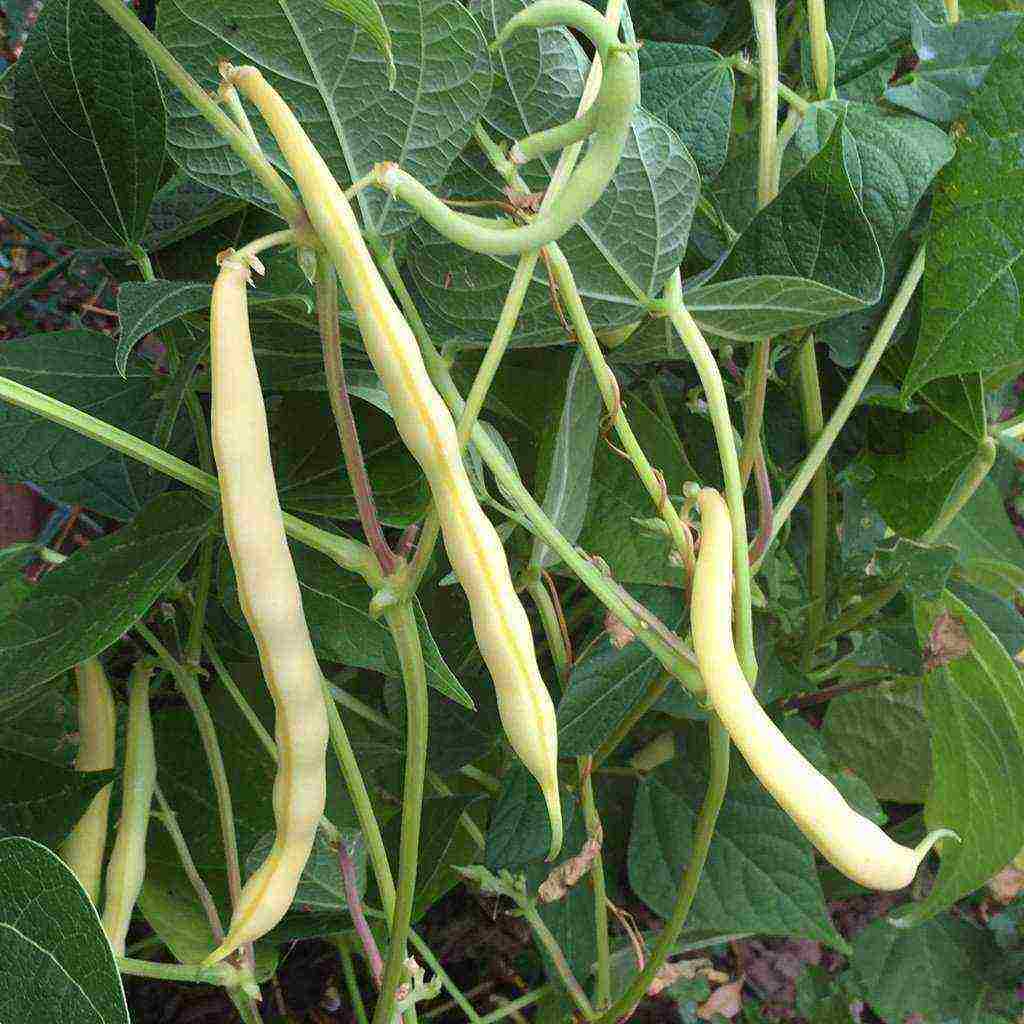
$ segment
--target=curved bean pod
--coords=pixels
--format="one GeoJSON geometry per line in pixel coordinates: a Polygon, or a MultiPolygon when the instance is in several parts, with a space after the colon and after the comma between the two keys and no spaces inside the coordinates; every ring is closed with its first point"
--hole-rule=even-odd
{"type": "MultiPolygon", "coordinates": [[[[114,767],[116,730],[116,717],[114,700],[102,665],[97,658],[90,658],[74,667],[78,697],[79,746],[76,761],[76,770],[86,772],[107,770],[114,767]]],[[[61,847],[61,857],[74,873],[94,904],[98,901],[108,822],[108,812],[112,785],[107,785],[95,795],[85,812],[61,847]]]]}
{"type": "Polygon", "coordinates": [[[348,200],[290,109],[255,67],[231,68],[225,65],[221,71],[258,107],[288,163],[305,202],[308,216],[334,263],[346,295],[358,319],[366,350],[389,396],[397,430],[425,474],[434,496],[447,553],[469,601],[476,639],[494,682],[502,724],[514,750],[539,783],[548,808],[552,837],[549,859],[562,847],[562,821],[557,772],[557,731],[554,707],[538,668],[529,620],[514,588],[501,539],[480,507],[463,463],[456,430],[451,414],[431,382],[417,342],[368,251],[348,200]]]}
{"type": "Polygon", "coordinates": [[[133,911],[143,884],[145,873],[145,850],[152,798],[156,782],[156,762],[149,706],[149,683],[153,673],[153,665],[147,659],[136,665],[129,682],[129,709],[123,783],[122,809],[115,842],[107,868],[103,926],[115,955],[125,956],[125,942],[133,911]]]}
{"type": "Polygon", "coordinates": [[[691,621],[696,657],[716,712],[754,773],[818,851],[845,876],[866,887],[879,890],[898,890],[910,884],[920,864],[937,840],[952,833],[948,830],[935,830],[913,849],[895,843],[883,830],[850,808],[836,788],[793,747],[757,701],[741,669],[735,653],[732,632],[732,528],[727,506],[716,490],[704,488],[698,498],[702,523],[701,542],[693,581],[691,621]]]}
{"type": "Polygon", "coordinates": [[[631,48],[619,43],[615,32],[598,12],[583,0],[537,0],[508,21],[492,46],[499,47],[515,30],[565,25],[576,28],[591,38],[601,56],[603,67],[602,87],[586,116],[529,137],[512,149],[512,160],[521,161],[590,136],[589,148],[558,196],[558,202],[526,225],[507,230],[496,221],[492,227],[452,209],[394,162],[377,165],[376,176],[379,185],[411,206],[442,235],[466,249],[487,255],[513,255],[537,249],[554,241],[579,222],[601,196],[612,179],[621,158],[640,91],[637,67],[631,48]]]}
{"type": "Polygon", "coordinates": [[[263,271],[255,257],[243,258],[229,250],[217,256],[221,268],[215,283],[211,308],[212,439],[220,487],[224,529],[236,574],[240,603],[257,645],[262,671],[275,705],[275,735],[279,756],[273,795],[276,836],[271,852],[243,888],[225,940],[204,962],[214,963],[239,946],[261,937],[277,924],[291,906],[325,806],[325,762],[328,728],[319,668],[304,615],[298,581],[286,538],[271,458],[266,412],[251,342],[246,291],[252,268],[263,271]]]}

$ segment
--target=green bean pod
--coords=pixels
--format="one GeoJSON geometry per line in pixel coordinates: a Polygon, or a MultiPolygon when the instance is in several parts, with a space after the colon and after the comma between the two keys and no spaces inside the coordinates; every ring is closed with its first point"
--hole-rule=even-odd
{"type": "Polygon", "coordinates": [[[129,709],[123,783],[122,809],[115,842],[107,868],[103,926],[115,956],[125,956],[125,942],[133,911],[143,884],[145,873],[145,851],[151,804],[156,782],[156,761],[149,705],[149,685],[153,672],[152,663],[147,659],[137,664],[131,675],[129,683],[129,709]]]}
{"type": "MultiPolygon", "coordinates": [[[[116,731],[115,704],[104,669],[97,658],[90,658],[74,667],[78,697],[79,746],[76,761],[76,769],[81,772],[109,770],[114,767],[116,731]]],[[[87,809],[61,847],[62,858],[75,875],[95,906],[99,897],[103,857],[107,838],[108,814],[112,785],[107,785],[94,796],[87,809]]]]}
{"type": "Polygon", "coordinates": [[[511,746],[539,783],[547,805],[552,835],[549,857],[555,857],[562,843],[562,822],[557,770],[557,731],[554,707],[538,668],[530,623],[513,585],[504,548],[495,529],[481,509],[465,469],[453,417],[430,380],[415,336],[398,308],[369,253],[348,200],[290,109],[256,68],[222,66],[222,74],[259,108],[296,180],[311,221],[338,272],[347,299],[356,314],[368,354],[388,394],[398,433],[424,472],[434,496],[446,550],[469,601],[475,634],[484,660],[494,681],[500,715],[511,746]]]}
{"type": "Polygon", "coordinates": [[[558,239],[583,218],[607,188],[621,159],[640,92],[636,60],[631,48],[619,43],[615,32],[596,10],[582,0],[537,0],[508,21],[492,46],[499,47],[517,30],[568,25],[586,34],[596,46],[603,65],[601,89],[585,116],[531,136],[512,148],[512,159],[520,162],[589,137],[589,147],[552,205],[527,224],[509,230],[496,221],[490,227],[451,208],[395,163],[382,163],[376,169],[377,184],[413,207],[437,232],[466,249],[491,256],[515,255],[534,250],[558,239]]]}
{"type": "Polygon", "coordinates": [[[239,601],[257,645],[263,675],[275,704],[275,735],[279,757],[273,795],[276,836],[269,855],[243,888],[225,940],[204,962],[214,963],[239,946],[256,940],[276,925],[291,906],[325,807],[325,762],[328,728],[321,674],[304,616],[299,583],[287,543],[271,458],[266,412],[251,341],[246,290],[253,266],[263,270],[254,256],[246,259],[229,250],[217,256],[220,266],[211,304],[212,439],[217,466],[225,534],[237,577],[239,601]]]}

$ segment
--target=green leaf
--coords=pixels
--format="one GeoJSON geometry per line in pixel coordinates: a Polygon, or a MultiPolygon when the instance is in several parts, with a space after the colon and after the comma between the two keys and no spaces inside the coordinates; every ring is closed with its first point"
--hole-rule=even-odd
{"type": "Polygon", "coordinates": [[[680,3],[676,0],[650,0],[638,5],[633,14],[637,36],[644,39],[658,39],[697,44],[710,44],[718,37],[728,20],[728,12],[725,8],[696,0],[680,3]]]}
{"type": "Polygon", "coordinates": [[[87,658],[100,653],[121,637],[145,612],[176,575],[214,524],[211,510],[190,494],[178,492],[154,500],[131,524],[111,535],[98,539],[43,577],[30,596],[0,623],[0,708],[6,708],[40,691],[55,676],[87,658]]]}
{"type": "Polygon", "coordinates": [[[982,620],[997,638],[1005,650],[1016,657],[1024,648],[1024,618],[1014,604],[986,590],[961,581],[953,581],[949,587],[950,592],[971,608],[982,620]]]}
{"type": "MultiPolygon", "coordinates": [[[[718,822],[705,867],[683,935],[704,932],[745,931],[760,934],[811,938],[845,951],[846,944],[828,917],[814,864],[813,850],[788,817],[755,779],[731,783],[718,822]]],[[[693,829],[707,782],[694,766],[677,760],[642,780],[638,788],[629,855],[629,877],[632,888],[656,913],[667,919],[675,902],[680,878],[691,854],[693,829]]]]}
{"type": "Polygon", "coordinates": [[[976,1012],[987,985],[986,977],[1001,955],[990,933],[964,920],[947,916],[923,923],[920,927],[908,930],[893,928],[887,920],[876,920],[856,936],[849,977],[851,990],[888,1024],[900,1024],[912,1013],[925,1024],[954,1020],[977,1020],[976,1012]]]}
{"type": "Polygon", "coordinates": [[[48,231],[69,244],[81,247],[96,246],[101,242],[92,236],[71,216],[53,202],[25,171],[15,144],[14,116],[12,108],[14,97],[13,64],[0,75],[0,209],[18,216],[39,229],[48,231]]]}
{"type": "MultiPolygon", "coordinates": [[[[619,649],[606,635],[589,652],[584,660],[575,666],[557,711],[559,750],[561,756],[574,756],[593,753],[612,735],[619,724],[642,699],[652,685],[665,671],[644,644],[634,641],[619,649]]],[[[635,587],[632,595],[675,632],[680,633],[686,618],[686,607],[676,590],[667,588],[635,587]]],[[[699,713],[695,702],[690,700],[691,714],[699,713]]]]}
{"type": "Polygon", "coordinates": [[[240,201],[226,197],[220,192],[199,183],[179,170],[158,191],[150,207],[149,220],[142,244],[147,251],[154,252],[165,248],[237,213],[245,207],[240,201]]]}
{"type": "Polygon", "coordinates": [[[97,793],[118,776],[116,771],[78,772],[29,755],[0,746],[0,777],[19,780],[16,792],[0,798],[0,832],[10,835],[23,835],[54,848],[65,839],[97,793]]]}
{"type": "Polygon", "coordinates": [[[675,129],[694,157],[703,182],[713,179],[724,164],[728,145],[735,83],[731,64],[715,51],[704,47],[646,41],[639,53],[643,99],[645,108],[675,129]]]}
{"type": "MultiPolygon", "coordinates": [[[[543,494],[542,507],[547,516],[570,543],[575,543],[585,521],[600,419],[604,407],[601,394],[584,352],[580,349],[573,357],[565,378],[564,398],[558,410],[552,410],[549,429],[544,436],[538,465],[535,493],[543,494]]],[[[561,559],[538,537],[534,537],[529,565],[543,570],[558,563],[561,559]]]]}
{"type": "MultiPolygon", "coordinates": [[[[150,498],[166,489],[167,479],[132,459],[60,425],[42,419],[28,411],[5,404],[0,407],[0,460],[7,479],[30,480],[61,501],[81,505],[121,520],[131,519],[150,498]]],[[[127,366],[127,382],[113,369],[111,339],[105,334],[79,329],[24,337],[6,343],[0,352],[0,374],[43,392],[144,439],[159,442],[156,436],[161,420],[160,405],[152,400],[152,371],[137,361],[127,366]]],[[[186,415],[175,418],[170,449],[180,455],[191,440],[186,415]]]]}
{"type": "Polygon", "coordinates": [[[128,247],[142,239],[163,168],[166,112],[152,63],[98,5],[85,0],[48,0],[14,70],[15,143],[22,167],[49,199],[91,235],[109,245],[128,247]]]}
{"type": "Polygon", "coordinates": [[[962,19],[956,24],[934,23],[915,5],[911,5],[912,42],[919,59],[915,69],[885,90],[885,99],[937,123],[948,124],[961,115],[980,88],[992,62],[998,55],[1004,44],[1024,19],[1021,14],[1008,12],[977,19],[962,19]]]}
{"type": "Polygon", "coordinates": [[[988,373],[1024,359],[1024,318],[1019,294],[1024,286],[1024,177],[1020,172],[1020,154],[1024,130],[1024,24],[1020,25],[994,62],[982,88],[976,93],[954,158],[939,176],[934,199],[924,276],[920,332],[912,363],[902,387],[906,397],[934,378],[976,370],[988,373]]]}
{"type": "MultiPolygon", "coordinates": [[[[230,6],[212,5],[201,0],[173,0],[158,9],[158,33],[163,42],[205,89],[216,90],[218,60],[258,65],[268,81],[299,115],[308,134],[342,187],[367,174],[378,161],[397,160],[429,188],[436,189],[457,153],[465,146],[490,94],[492,74],[483,36],[471,14],[455,0],[424,6],[414,0],[389,3],[388,14],[397,79],[389,86],[391,64],[370,35],[318,0],[252,0],[242,16],[230,6]]],[[[167,90],[169,153],[192,177],[224,192],[274,210],[272,201],[221,137],[196,115],[191,105],[173,87],[167,90]]],[[[362,191],[358,200],[366,230],[391,233],[411,223],[412,213],[378,189],[362,191]]],[[[250,107],[250,117],[265,153],[279,152],[258,114],[250,107]]]]}
{"type": "Polygon", "coordinates": [[[782,188],[777,198],[753,217],[709,284],[699,285],[686,293],[686,302],[697,320],[712,333],[739,340],[748,340],[811,324],[874,304],[880,296],[885,274],[878,246],[849,174],[844,113],[839,111],[833,131],[818,153],[782,188]]]}
{"type": "Polygon", "coordinates": [[[937,173],[954,156],[954,146],[943,131],[916,118],[890,115],[874,105],[834,102],[812,104],[792,142],[805,161],[812,158],[832,135],[837,121],[842,116],[844,162],[854,191],[874,232],[881,254],[887,254],[895,239],[907,226],[918,203],[937,173]]]}
{"type": "Polygon", "coordinates": [[[914,684],[881,684],[863,692],[840,695],[829,702],[821,734],[834,762],[849,768],[866,781],[877,798],[911,804],[922,803],[926,797],[931,778],[931,745],[920,685],[914,684]]]}
{"type": "Polygon", "coordinates": [[[962,842],[943,841],[939,876],[927,898],[898,919],[901,924],[917,923],[941,912],[963,896],[978,888],[1005,866],[1024,845],[1024,794],[1017,782],[1024,771],[1024,682],[1012,660],[982,620],[965,604],[949,593],[937,601],[914,600],[915,625],[926,656],[925,705],[932,737],[933,778],[924,814],[929,828],[951,828],[958,834],[962,842]]]}
{"type": "Polygon", "coordinates": [[[33,1024],[59,1020],[71,1024],[129,1024],[128,1009],[114,957],[94,908],[73,874],[51,851],[27,838],[0,839],[0,960],[4,965],[4,984],[0,997],[0,1020],[33,1024]]]}

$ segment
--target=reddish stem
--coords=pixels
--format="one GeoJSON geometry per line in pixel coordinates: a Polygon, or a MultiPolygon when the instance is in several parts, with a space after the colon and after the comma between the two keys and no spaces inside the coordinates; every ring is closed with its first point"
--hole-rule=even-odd
{"type": "Polygon", "coordinates": [[[366,918],[359,893],[355,866],[348,849],[346,842],[343,837],[338,844],[338,860],[344,884],[347,905],[372,973],[376,987],[380,990],[384,972],[384,963],[373,935],[366,918]]]}

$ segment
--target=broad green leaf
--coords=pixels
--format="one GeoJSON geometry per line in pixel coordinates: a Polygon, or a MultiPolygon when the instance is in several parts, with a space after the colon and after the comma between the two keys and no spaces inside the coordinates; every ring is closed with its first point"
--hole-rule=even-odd
{"type": "Polygon", "coordinates": [[[1024,28],[1021,24],[992,65],[981,89],[975,94],[955,156],[939,176],[934,197],[924,276],[920,334],[912,363],[902,386],[908,396],[932,379],[973,370],[991,372],[1024,359],[1024,321],[1020,297],[1024,282],[1024,177],[1019,166],[1024,131],[1024,28]]]}
{"type": "Polygon", "coordinates": [[[150,252],[161,250],[239,212],[243,207],[242,203],[196,181],[179,170],[158,191],[150,207],[148,227],[141,243],[150,252]]]}
{"type": "Polygon", "coordinates": [[[0,708],[5,708],[43,690],[52,678],[80,661],[104,651],[138,620],[173,579],[214,524],[213,512],[188,493],[176,492],[152,501],[132,523],[111,535],[96,540],[45,575],[29,597],[0,623],[0,708]]]}
{"type": "Polygon", "coordinates": [[[68,1024],[129,1024],[129,1014],[116,963],[95,909],[73,874],[51,851],[25,837],[0,839],[0,960],[4,965],[4,984],[0,992],[0,1020],[33,1024],[59,1020],[68,1024]]]}
{"type": "Polygon", "coordinates": [[[15,145],[13,64],[0,77],[0,209],[18,216],[39,229],[48,231],[69,244],[81,247],[95,246],[102,243],[95,238],[73,217],[53,202],[25,171],[15,145]]]}
{"type": "MultiPolygon", "coordinates": [[[[698,932],[745,931],[766,935],[781,935],[816,939],[843,951],[847,945],[829,920],[816,872],[812,848],[789,818],[756,780],[749,779],[730,785],[683,936],[698,932]]],[[[634,892],[659,915],[667,919],[675,902],[682,874],[692,851],[692,833],[707,782],[698,768],[678,759],[642,780],[638,788],[629,855],[629,879],[634,892]]]]}
{"type": "MultiPolygon", "coordinates": [[[[619,326],[644,314],[644,305],[637,295],[655,297],[684,256],[700,185],[696,166],[674,130],[639,107],[614,179],[578,225],[558,239],[596,331],[619,326]]],[[[515,269],[516,259],[482,257],[451,244],[423,222],[410,235],[409,267],[420,305],[425,308],[429,326],[436,334],[464,345],[486,345],[490,340],[515,269]]],[[[552,304],[549,277],[543,260],[535,268],[512,343],[518,346],[563,343],[566,331],[552,304]]],[[[504,184],[473,149],[458,160],[440,192],[462,198],[504,201],[504,184]]],[[[529,187],[545,188],[556,163],[546,157],[521,168],[529,187]]]]}
{"type": "Polygon", "coordinates": [[[956,24],[934,23],[915,5],[911,5],[912,43],[919,59],[915,69],[885,90],[885,99],[937,123],[948,124],[960,115],[980,88],[991,64],[1024,18],[1021,14],[1009,12],[976,19],[962,19],[956,24]]]}
{"type": "MultiPolygon", "coordinates": [[[[543,495],[542,506],[548,517],[571,544],[576,542],[585,519],[600,418],[603,408],[602,398],[589,364],[581,348],[573,357],[565,378],[564,400],[544,439],[539,462],[535,492],[543,495]]],[[[534,538],[530,561],[531,566],[542,569],[558,563],[559,557],[539,538],[534,538]]]]}
{"type": "Polygon", "coordinates": [[[839,113],[832,133],[815,156],[781,190],[777,198],[751,220],[710,282],[697,286],[686,293],[687,306],[708,332],[737,340],[750,340],[834,317],[877,302],[885,278],[879,248],[849,174],[844,112],[839,113]]]}
{"type": "MultiPolygon", "coordinates": [[[[462,814],[479,798],[473,795],[451,795],[438,797],[429,797],[423,802],[413,915],[414,922],[420,919],[431,906],[462,881],[462,877],[453,871],[452,867],[470,863],[476,857],[477,847],[460,820],[462,814]]],[[[398,853],[401,828],[401,816],[394,816],[383,831],[385,845],[392,853],[391,862],[396,878],[398,874],[398,853]]]]}
{"type": "Polygon", "coordinates": [[[950,592],[972,609],[992,632],[1006,651],[1015,658],[1024,650],[1024,618],[1013,603],[989,591],[961,581],[952,581],[949,586],[950,592]]]}
{"type": "Polygon", "coordinates": [[[645,39],[664,40],[709,45],[718,37],[729,18],[728,10],[723,7],[694,0],[681,4],[674,0],[650,0],[636,5],[633,15],[638,37],[645,39]]]}
{"type": "Polygon", "coordinates": [[[897,235],[907,227],[915,208],[936,174],[954,156],[954,146],[943,131],[916,118],[887,114],[874,105],[837,102],[812,104],[792,143],[805,161],[813,157],[832,135],[837,120],[842,116],[844,161],[851,183],[874,233],[881,253],[886,255],[897,235]]]}
{"type": "MultiPolygon", "coordinates": [[[[367,174],[377,162],[390,159],[401,164],[429,188],[437,187],[457,153],[465,146],[491,89],[491,69],[483,37],[471,14],[455,0],[422,3],[406,0],[387,4],[396,78],[394,89],[388,88],[389,62],[370,35],[318,0],[254,0],[241,15],[229,0],[175,0],[160,5],[158,16],[159,37],[205,88],[217,89],[219,59],[257,66],[295,112],[342,187],[367,174]]],[[[238,158],[175,89],[168,89],[169,153],[193,178],[224,192],[272,209],[271,200],[238,158]]],[[[392,232],[410,223],[412,215],[379,189],[365,189],[357,198],[363,221],[376,232],[392,232]]],[[[279,152],[257,112],[250,107],[250,117],[265,152],[279,152]]]]}
{"type": "MultiPolygon", "coordinates": [[[[128,457],[64,427],[42,419],[28,411],[5,404],[0,407],[0,448],[4,477],[17,480],[30,480],[63,502],[76,503],[121,520],[128,520],[153,496],[166,489],[167,479],[128,457]]],[[[113,347],[108,335],[82,329],[23,337],[6,343],[0,353],[0,374],[52,396],[144,439],[154,441],[161,415],[160,405],[152,400],[153,382],[151,372],[139,361],[127,366],[127,382],[113,369],[113,347]]],[[[171,450],[180,455],[191,440],[186,416],[179,416],[173,426],[171,450]]]]}
{"type": "Polygon", "coordinates": [[[975,1020],[991,968],[1001,955],[990,933],[963,919],[945,916],[908,930],[895,928],[885,919],[875,921],[856,936],[849,978],[851,990],[888,1024],[899,1024],[912,1014],[926,1024],[936,1024],[951,1020],[975,1020]]]}
{"type": "Polygon", "coordinates": [[[929,828],[952,828],[962,842],[943,841],[939,876],[925,901],[914,905],[899,919],[902,924],[916,923],[936,915],[983,884],[1005,866],[1024,845],[1024,794],[1017,782],[1024,771],[1024,680],[1009,655],[981,619],[965,604],[947,592],[939,601],[914,600],[915,621],[926,660],[925,705],[932,737],[933,777],[924,814],[929,828]]]}
{"type": "MultiPolygon", "coordinates": [[[[612,735],[619,724],[642,699],[652,685],[665,671],[644,644],[634,641],[619,649],[606,635],[592,647],[584,660],[575,666],[557,711],[560,756],[592,754],[612,735]]],[[[671,629],[678,633],[684,628],[686,607],[675,588],[634,587],[631,593],[671,629]]],[[[691,715],[699,715],[696,702],[689,702],[691,715]]],[[[680,685],[674,681],[669,684],[674,687],[680,685]]]]}
{"type": "Polygon", "coordinates": [[[875,565],[881,579],[902,579],[904,587],[917,596],[929,600],[937,599],[945,588],[951,572],[957,561],[957,550],[949,545],[928,546],[898,537],[894,544],[880,547],[876,552],[875,565]]]}
{"type": "Polygon", "coordinates": [[[109,245],[128,247],[142,239],[163,167],[166,124],[165,109],[152,63],[99,6],[86,0],[47,0],[14,71],[15,143],[22,167],[48,198],[94,237],[109,245]]]}
{"type": "Polygon", "coordinates": [[[0,832],[9,835],[24,835],[53,848],[65,839],[97,793],[118,776],[116,771],[80,772],[0,745],[0,777],[18,780],[15,791],[0,797],[0,832]]]}
{"type": "Polygon", "coordinates": [[[675,129],[694,157],[704,183],[714,178],[725,162],[730,132],[733,97],[735,86],[732,68],[727,60],[714,50],[682,44],[646,41],[639,54],[644,105],[652,113],[675,129]]]}
{"type": "Polygon", "coordinates": [[[922,803],[926,797],[931,777],[931,751],[928,727],[924,714],[921,691],[919,684],[881,684],[865,691],[838,696],[829,702],[822,729],[823,738],[834,761],[849,768],[866,781],[877,798],[904,803],[922,803]]]}

